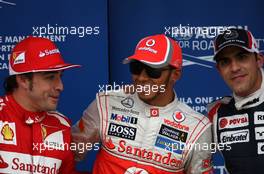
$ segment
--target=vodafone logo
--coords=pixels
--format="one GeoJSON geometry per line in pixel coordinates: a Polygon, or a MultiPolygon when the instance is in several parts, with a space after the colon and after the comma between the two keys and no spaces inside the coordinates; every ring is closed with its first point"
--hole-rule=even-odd
{"type": "Polygon", "coordinates": [[[133,167],[129,167],[131,168],[128,168],[124,174],[149,174],[146,170],[139,168],[133,167]]]}
{"type": "Polygon", "coordinates": [[[150,115],[151,117],[155,117],[159,116],[159,109],[157,108],[151,108],[150,111],[150,115]]]}
{"type": "Polygon", "coordinates": [[[155,45],[155,40],[154,39],[150,39],[146,41],[146,46],[151,47],[155,45]]]}
{"type": "Polygon", "coordinates": [[[179,123],[184,121],[186,117],[185,116],[182,112],[177,111],[177,113],[176,111],[173,115],[173,119],[177,122],[179,123]]]}
{"type": "Polygon", "coordinates": [[[239,115],[229,116],[223,117],[219,119],[219,129],[234,128],[248,126],[249,123],[248,114],[241,114],[243,115],[239,115]]]}

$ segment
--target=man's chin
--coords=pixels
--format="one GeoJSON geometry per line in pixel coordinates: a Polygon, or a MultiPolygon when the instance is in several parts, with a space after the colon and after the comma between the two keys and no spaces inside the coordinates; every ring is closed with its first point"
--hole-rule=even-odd
{"type": "Polygon", "coordinates": [[[46,110],[47,111],[56,111],[57,107],[57,104],[52,104],[51,106],[50,104],[46,110]]]}
{"type": "Polygon", "coordinates": [[[150,101],[155,97],[155,94],[143,93],[138,93],[139,98],[143,101],[145,102],[150,101]]]}

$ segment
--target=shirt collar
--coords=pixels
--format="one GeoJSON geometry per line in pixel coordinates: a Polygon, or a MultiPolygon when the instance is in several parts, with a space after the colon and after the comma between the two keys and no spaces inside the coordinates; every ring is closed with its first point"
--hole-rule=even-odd
{"type": "Polygon", "coordinates": [[[176,92],[174,90],[174,97],[173,101],[169,103],[165,106],[162,106],[164,107],[150,105],[146,103],[139,98],[137,93],[134,93],[135,100],[139,103],[139,106],[144,108],[145,110],[145,115],[149,117],[156,117],[161,115],[159,114],[165,113],[173,109],[177,104],[178,106],[178,101],[179,103],[176,92]],[[157,115],[153,114],[156,113],[157,113],[157,115]]]}
{"type": "Polygon", "coordinates": [[[8,95],[7,97],[11,104],[13,109],[17,114],[16,113],[16,117],[18,117],[23,120],[27,124],[39,123],[40,122],[45,118],[46,114],[45,114],[46,112],[45,111],[39,112],[33,112],[25,110],[21,105],[19,105],[12,95],[8,95]]]}

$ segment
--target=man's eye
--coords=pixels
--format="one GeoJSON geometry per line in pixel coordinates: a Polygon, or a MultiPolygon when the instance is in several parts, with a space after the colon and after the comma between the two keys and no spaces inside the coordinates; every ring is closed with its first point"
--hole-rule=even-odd
{"type": "Polygon", "coordinates": [[[55,76],[53,75],[49,75],[51,76],[46,76],[46,79],[50,79],[51,80],[55,78],[55,76]]]}
{"type": "Polygon", "coordinates": [[[225,66],[229,64],[231,62],[227,59],[222,59],[218,61],[218,64],[221,66],[225,66]]]}
{"type": "Polygon", "coordinates": [[[241,53],[237,56],[239,60],[244,60],[248,58],[250,56],[246,53],[241,53]]]}

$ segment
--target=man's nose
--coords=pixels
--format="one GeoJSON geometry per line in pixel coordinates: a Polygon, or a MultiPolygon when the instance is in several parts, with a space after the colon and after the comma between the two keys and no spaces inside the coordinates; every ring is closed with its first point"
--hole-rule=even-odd
{"type": "Polygon", "coordinates": [[[64,88],[63,83],[61,77],[58,77],[56,81],[56,82],[55,86],[56,90],[63,91],[64,88]]]}
{"type": "Polygon", "coordinates": [[[231,67],[230,67],[233,72],[235,72],[239,70],[240,68],[239,62],[235,60],[234,59],[231,63],[231,67]]]}
{"type": "Polygon", "coordinates": [[[147,74],[145,69],[144,68],[138,76],[138,80],[141,81],[147,80],[149,77],[147,74]]]}

